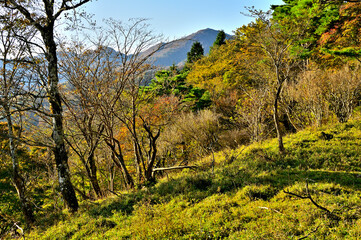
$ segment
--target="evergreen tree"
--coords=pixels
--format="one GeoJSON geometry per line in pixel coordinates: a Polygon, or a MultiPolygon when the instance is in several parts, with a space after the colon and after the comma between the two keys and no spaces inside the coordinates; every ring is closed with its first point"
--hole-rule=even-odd
{"type": "Polygon", "coordinates": [[[196,41],[192,46],[191,50],[187,53],[187,63],[193,63],[200,59],[204,54],[204,50],[200,42],[196,41]]]}
{"type": "Polygon", "coordinates": [[[222,30],[220,31],[219,32],[214,43],[213,42],[213,47],[217,46],[221,46],[221,45],[225,44],[226,35],[224,31],[222,30]]]}

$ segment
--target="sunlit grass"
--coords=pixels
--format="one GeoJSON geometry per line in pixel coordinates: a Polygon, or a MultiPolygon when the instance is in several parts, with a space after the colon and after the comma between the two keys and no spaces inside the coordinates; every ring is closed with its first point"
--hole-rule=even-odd
{"type": "Polygon", "coordinates": [[[84,202],[79,213],[72,215],[68,213],[62,213],[62,218],[46,230],[40,227],[27,234],[27,239],[297,239],[307,236],[311,239],[359,239],[361,235],[361,190],[361,160],[360,156],[361,142],[361,122],[355,120],[345,124],[336,124],[331,127],[319,129],[307,129],[296,134],[285,137],[286,156],[278,155],[276,140],[269,140],[234,150],[226,150],[215,154],[216,162],[214,170],[212,170],[212,157],[202,159],[197,163],[198,169],[192,170],[188,169],[171,175],[161,180],[153,187],[92,203],[84,202]],[[285,191],[303,196],[307,195],[307,189],[315,202],[340,217],[341,220],[335,220],[329,217],[326,212],[317,207],[308,199],[303,199],[289,195],[285,191]],[[326,140],[321,138],[321,131],[333,135],[332,139],[326,140]]]}

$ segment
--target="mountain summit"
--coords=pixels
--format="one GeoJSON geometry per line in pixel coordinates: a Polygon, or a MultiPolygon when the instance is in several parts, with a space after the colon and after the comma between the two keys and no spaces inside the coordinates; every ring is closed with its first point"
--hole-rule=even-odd
{"type": "MultiPolygon", "coordinates": [[[[174,64],[177,65],[183,65],[187,58],[187,54],[190,50],[194,42],[197,41],[201,43],[205,54],[208,54],[211,46],[212,46],[219,32],[219,31],[207,28],[182,38],[172,41],[168,43],[161,49],[152,56],[152,60],[154,61],[154,65],[162,67],[166,67],[170,66],[174,64]]],[[[159,47],[159,45],[152,47],[143,53],[145,54],[149,53],[159,47]]],[[[227,39],[231,38],[231,35],[226,34],[227,39]]]]}

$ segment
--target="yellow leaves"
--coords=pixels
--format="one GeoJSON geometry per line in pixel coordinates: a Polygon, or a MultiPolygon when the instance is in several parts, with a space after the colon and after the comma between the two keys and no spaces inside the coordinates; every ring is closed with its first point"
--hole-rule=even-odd
{"type": "Polygon", "coordinates": [[[210,91],[211,95],[217,95],[223,92],[227,89],[233,88],[237,84],[238,84],[244,80],[244,75],[247,74],[244,70],[247,63],[246,62],[247,56],[243,53],[246,53],[240,47],[240,40],[230,40],[225,44],[211,52],[210,54],[194,64],[192,69],[187,78],[188,82],[200,88],[210,91]]]}

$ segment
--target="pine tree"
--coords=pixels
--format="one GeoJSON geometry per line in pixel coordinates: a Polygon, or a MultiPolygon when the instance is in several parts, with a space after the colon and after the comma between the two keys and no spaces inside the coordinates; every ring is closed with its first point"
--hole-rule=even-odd
{"type": "Polygon", "coordinates": [[[187,53],[187,63],[193,63],[200,59],[204,54],[204,50],[200,42],[196,41],[192,46],[191,50],[187,53]]]}
{"type": "Polygon", "coordinates": [[[214,43],[213,42],[213,47],[216,46],[220,46],[224,44],[225,44],[226,35],[224,31],[222,30],[220,31],[219,32],[214,43]]]}

